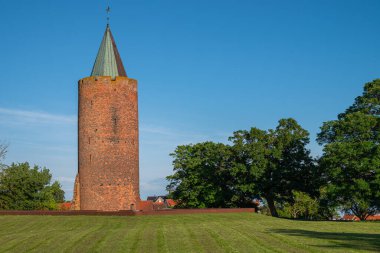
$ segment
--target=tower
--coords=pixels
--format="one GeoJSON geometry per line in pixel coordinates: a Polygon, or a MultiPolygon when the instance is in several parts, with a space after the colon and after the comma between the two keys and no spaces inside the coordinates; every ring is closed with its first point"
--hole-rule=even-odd
{"type": "Polygon", "coordinates": [[[76,180],[74,192],[74,209],[87,210],[101,210],[108,211],[137,209],[139,204],[139,163],[138,118],[137,80],[128,78],[111,32],[109,25],[107,25],[90,77],[82,78],[78,83],[79,102],[78,111],[78,174],[76,180]]]}

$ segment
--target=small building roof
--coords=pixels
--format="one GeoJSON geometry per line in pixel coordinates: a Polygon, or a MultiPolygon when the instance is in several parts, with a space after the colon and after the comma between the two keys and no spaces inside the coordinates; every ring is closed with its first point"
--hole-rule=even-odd
{"type": "Polygon", "coordinates": [[[148,195],[147,200],[150,200],[154,202],[160,198],[162,198],[164,200],[168,197],[166,196],[149,196],[148,195]]]}
{"type": "Polygon", "coordinates": [[[172,207],[176,205],[177,204],[176,201],[175,201],[172,199],[166,199],[166,202],[169,207],[172,207]]]}

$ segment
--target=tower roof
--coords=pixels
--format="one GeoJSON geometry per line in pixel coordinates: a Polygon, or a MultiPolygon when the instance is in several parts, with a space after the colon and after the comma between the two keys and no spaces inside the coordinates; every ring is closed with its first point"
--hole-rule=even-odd
{"type": "Polygon", "coordinates": [[[92,71],[91,76],[110,76],[112,77],[121,76],[128,77],[125,70],[114,40],[109,25],[107,24],[106,30],[103,37],[92,71]]]}

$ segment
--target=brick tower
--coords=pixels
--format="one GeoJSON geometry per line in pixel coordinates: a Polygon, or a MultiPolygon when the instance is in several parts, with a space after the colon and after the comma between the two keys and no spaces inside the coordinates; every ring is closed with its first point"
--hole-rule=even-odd
{"type": "Polygon", "coordinates": [[[78,136],[78,172],[74,189],[73,208],[79,210],[101,210],[108,211],[137,209],[140,201],[139,192],[139,155],[137,83],[135,79],[128,78],[119,54],[109,26],[108,24],[90,76],[79,80],[78,136]]]}

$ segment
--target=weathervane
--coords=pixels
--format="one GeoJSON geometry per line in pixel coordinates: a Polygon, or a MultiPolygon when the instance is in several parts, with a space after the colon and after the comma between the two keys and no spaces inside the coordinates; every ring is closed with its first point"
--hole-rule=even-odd
{"type": "Polygon", "coordinates": [[[109,25],[110,15],[110,11],[111,11],[109,3],[109,0],[108,2],[108,6],[106,10],[107,14],[107,25],[109,25]]]}

